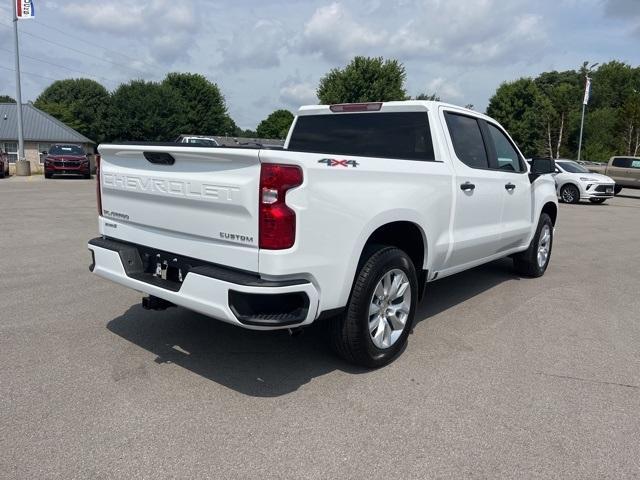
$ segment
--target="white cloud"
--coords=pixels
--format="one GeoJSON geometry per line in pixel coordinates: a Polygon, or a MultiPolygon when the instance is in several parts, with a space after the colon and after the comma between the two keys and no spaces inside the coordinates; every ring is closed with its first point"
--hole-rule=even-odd
{"type": "MultiPolygon", "coordinates": [[[[103,33],[110,33],[139,39],[138,45],[146,45],[155,61],[170,63],[188,54],[189,49],[198,33],[198,21],[192,0],[150,0],[146,2],[132,2],[125,0],[110,0],[98,3],[78,2],[67,3],[62,8],[62,12],[67,16],[77,20],[85,26],[103,33]]],[[[141,53],[133,51],[130,55],[135,56],[141,53]]]]}
{"type": "Polygon", "coordinates": [[[377,32],[373,29],[363,26],[361,22],[356,22],[349,11],[341,3],[335,2],[330,5],[318,8],[304,27],[299,48],[303,53],[319,53],[329,61],[342,61],[358,54],[364,54],[376,48],[381,48],[387,37],[386,32],[377,32]]]}
{"type": "Polygon", "coordinates": [[[379,55],[397,58],[404,61],[412,59],[443,60],[460,64],[499,64],[529,60],[532,50],[542,52],[546,42],[545,28],[540,16],[527,12],[527,3],[523,0],[504,2],[500,0],[481,0],[473,2],[464,2],[433,0],[388,0],[382,5],[377,5],[370,16],[362,15],[356,17],[345,3],[336,2],[317,9],[305,25],[298,47],[301,52],[316,53],[333,63],[343,62],[357,55],[379,55]]]}
{"type": "Polygon", "coordinates": [[[261,19],[249,26],[240,25],[234,30],[231,41],[221,41],[222,66],[234,69],[245,68],[268,68],[280,66],[280,55],[282,50],[286,48],[288,40],[286,31],[282,23],[276,20],[261,19]]]}
{"type": "Polygon", "coordinates": [[[443,77],[437,77],[428,82],[426,86],[425,93],[429,94],[433,93],[440,97],[442,101],[450,102],[454,103],[464,97],[463,94],[453,82],[443,77]]]}
{"type": "Polygon", "coordinates": [[[279,101],[296,111],[302,105],[314,104],[318,103],[318,99],[316,95],[316,86],[309,81],[302,81],[298,78],[290,78],[283,83],[279,91],[279,101]]]}

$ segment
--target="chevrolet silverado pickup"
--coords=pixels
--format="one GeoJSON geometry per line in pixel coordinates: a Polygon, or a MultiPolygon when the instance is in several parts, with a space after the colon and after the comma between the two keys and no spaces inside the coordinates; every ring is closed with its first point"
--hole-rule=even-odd
{"type": "Polygon", "coordinates": [[[606,175],[612,178],[615,182],[614,193],[617,195],[624,188],[640,189],[640,157],[624,156],[615,156],[610,158],[609,162],[605,165],[599,166],[595,165],[591,165],[587,167],[590,172],[606,175]]]}
{"type": "Polygon", "coordinates": [[[325,322],[335,348],[346,360],[369,367],[381,367],[394,359],[406,344],[417,306],[427,283],[502,257],[512,256],[516,272],[533,278],[543,275],[549,263],[558,208],[552,159],[534,159],[529,167],[509,134],[494,120],[476,112],[440,102],[407,101],[399,102],[303,106],[297,113],[282,149],[212,147],[196,147],[185,144],[101,144],[97,186],[100,236],[89,241],[93,273],[146,294],[142,305],[151,310],[177,305],[250,330],[297,329],[319,321],[325,322]]]}

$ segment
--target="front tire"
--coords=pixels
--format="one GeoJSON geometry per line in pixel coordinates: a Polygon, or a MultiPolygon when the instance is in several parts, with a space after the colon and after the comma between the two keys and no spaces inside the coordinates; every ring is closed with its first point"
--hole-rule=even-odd
{"type": "Polygon", "coordinates": [[[561,198],[565,203],[574,204],[579,203],[580,199],[580,193],[578,189],[575,185],[569,184],[562,187],[561,192],[561,198]]]}
{"type": "Polygon", "coordinates": [[[414,264],[405,252],[395,247],[378,247],[362,264],[355,278],[345,315],[332,319],[331,330],[331,338],[334,348],[341,357],[352,363],[371,368],[378,368],[388,364],[403,350],[412,327],[418,296],[418,283],[414,264]]]}
{"type": "Polygon", "coordinates": [[[514,265],[515,270],[521,275],[534,278],[544,275],[550,260],[553,243],[553,224],[549,215],[545,213],[542,213],[534,236],[528,249],[524,252],[520,253],[513,257],[514,265]]]}
{"type": "Polygon", "coordinates": [[[601,204],[605,202],[606,200],[606,198],[593,198],[589,199],[591,203],[596,204],[601,204]]]}
{"type": "Polygon", "coordinates": [[[622,186],[616,185],[614,187],[614,195],[618,195],[622,190],[622,186]]]}
{"type": "Polygon", "coordinates": [[[45,175],[45,179],[50,179],[52,178],[52,174],[50,173],[45,172],[44,177],[45,175]]]}

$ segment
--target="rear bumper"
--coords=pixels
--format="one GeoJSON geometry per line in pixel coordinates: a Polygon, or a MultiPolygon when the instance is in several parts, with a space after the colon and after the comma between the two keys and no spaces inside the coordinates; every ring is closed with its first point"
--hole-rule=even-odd
{"type": "Polygon", "coordinates": [[[169,282],[143,271],[143,263],[138,248],[145,249],[131,244],[99,237],[90,241],[88,247],[92,254],[93,262],[90,268],[93,273],[122,285],[212,317],[241,327],[258,330],[270,330],[308,325],[314,321],[318,313],[319,293],[312,283],[304,279],[262,280],[258,274],[239,271],[213,264],[195,266],[188,271],[181,283],[169,282]]]}

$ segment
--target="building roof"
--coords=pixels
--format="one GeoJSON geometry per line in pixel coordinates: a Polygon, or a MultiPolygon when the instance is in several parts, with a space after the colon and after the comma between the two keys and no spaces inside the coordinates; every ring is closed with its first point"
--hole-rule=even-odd
{"type": "MultiPolygon", "coordinates": [[[[55,118],[30,104],[23,104],[22,112],[23,114],[23,131],[25,141],[53,142],[96,143],[55,118]]],[[[17,105],[14,103],[0,103],[0,140],[17,141],[18,135],[17,130],[17,105]]]]}

